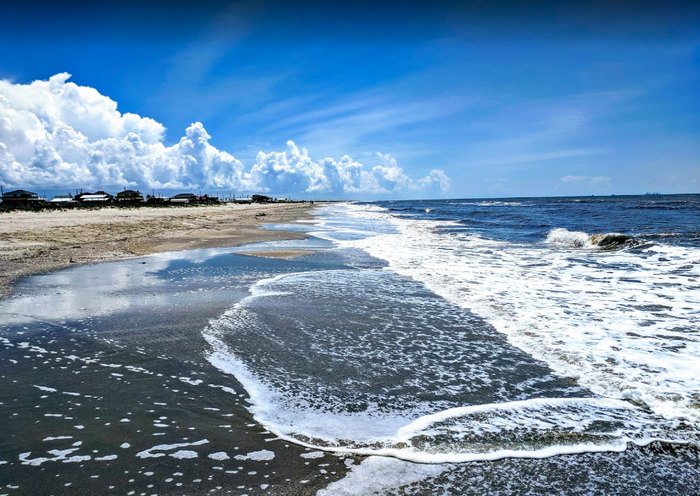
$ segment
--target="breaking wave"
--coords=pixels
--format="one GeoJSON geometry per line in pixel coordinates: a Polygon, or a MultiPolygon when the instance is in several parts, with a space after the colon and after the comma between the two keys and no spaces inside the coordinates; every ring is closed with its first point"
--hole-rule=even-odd
{"type": "Polygon", "coordinates": [[[581,231],[570,231],[564,228],[555,228],[550,231],[547,236],[545,242],[552,245],[568,248],[598,248],[607,250],[611,250],[638,245],[639,241],[632,236],[620,233],[589,234],[581,231]]]}
{"type": "Polygon", "coordinates": [[[446,300],[473,311],[507,336],[510,343],[543,361],[562,377],[575,377],[580,384],[603,396],[632,401],[667,418],[684,418],[700,423],[700,378],[695,371],[700,350],[698,331],[700,303],[700,249],[662,244],[641,245],[635,250],[614,250],[600,257],[601,250],[586,250],[573,254],[565,250],[553,250],[551,246],[596,247],[589,234],[561,229],[550,232],[550,243],[526,245],[492,240],[464,232],[445,232],[445,224],[426,220],[397,219],[386,216],[400,233],[355,241],[349,244],[388,262],[392,270],[421,282],[446,300]]]}

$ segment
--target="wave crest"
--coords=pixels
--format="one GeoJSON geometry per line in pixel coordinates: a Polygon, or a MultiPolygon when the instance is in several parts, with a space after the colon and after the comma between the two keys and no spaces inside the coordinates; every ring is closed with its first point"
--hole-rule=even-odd
{"type": "Polygon", "coordinates": [[[591,235],[581,231],[570,231],[565,228],[555,228],[549,232],[545,240],[546,243],[563,247],[574,248],[597,248],[611,250],[631,245],[636,241],[634,237],[620,233],[609,233],[595,234],[591,235]]]}

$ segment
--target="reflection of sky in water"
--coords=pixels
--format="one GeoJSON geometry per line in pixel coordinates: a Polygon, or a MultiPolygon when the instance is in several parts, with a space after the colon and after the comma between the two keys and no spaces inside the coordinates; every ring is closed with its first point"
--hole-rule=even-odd
{"type": "Polygon", "coordinates": [[[229,253],[252,252],[261,252],[281,250],[310,250],[327,249],[332,247],[332,243],[323,239],[313,237],[308,239],[298,240],[292,240],[270,241],[236,247],[229,250],[229,253]]]}
{"type": "MultiPolygon", "coordinates": [[[[105,315],[127,309],[138,302],[131,295],[134,289],[156,288],[164,283],[152,272],[165,268],[170,260],[162,256],[96,265],[86,265],[28,279],[27,283],[22,284],[17,295],[0,303],[0,312],[16,314],[16,319],[21,322],[30,317],[46,320],[80,319],[90,316],[105,315]]],[[[157,300],[149,303],[157,305],[157,300]]]]}
{"type": "Polygon", "coordinates": [[[314,212],[315,218],[302,220],[289,224],[282,223],[266,224],[262,227],[267,230],[274,230],[298,232],[303,232],[319,240],[327,240],[329,243],[320,246],[324,248],[329,247],[333,241],[341,241],[362,239],[379,234],[387,234],[396,232],[392,225],[386,222],[369,223],[360,214],[366,214],[367,206],[341,203],[343,204],[332,204],[317,208],[314,212]]]}
{"type": "Polygon", "coordinates": [[[0,314],[4,314],[3,320],[21,323],[36,319],[52,321],[73,320],[109,315],[125,311],[153,311],[177,304],[194,304],[206,297],[206,289],[226,289],[242,282],[240,275],[245,270],[251,275],[259,273],[267,268],[280,265],[278,261],[240,259],[234,263],[235,254],[242,252],[299,249],[313,250],[329,247],[329,242],[313,238],[306,240],[272,241],[229,248],[220,248],[161,253],[135,259],[74,267],[45,275],[33,276],[18,284],[16,294],[0,303],[0,314]]]}
{"type": "Polygon", "coordinates": [[[294,224],[279,223],[274,224],[265,224],[261,227],[265,230],[279,231],[300,232],[308,232],[312,229],[312,225],[308,223],[306,224],[292,223],[294,224]]]}

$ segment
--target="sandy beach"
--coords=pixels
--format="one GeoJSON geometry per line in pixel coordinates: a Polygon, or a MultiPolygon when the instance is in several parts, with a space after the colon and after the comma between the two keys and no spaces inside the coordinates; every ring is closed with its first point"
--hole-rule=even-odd
{"type": "Polygon", "coordinates": [[[311,205],[302,204],[257,204],[247,205],[229,204],[214,206],[167,208],[144,207],[131,209],[107,208],[96,210],[70,210],[34,212],[18,211],[0,214],[0,297],[9,294],[13,282],[21,277],[60,269],[71,265],[120,259],[167,251],[232,246],[261,241],[302,238],[304,234],[260,229],[261,223],[282,223],[308,216],[311,205]]]}
{"type": "Polygon", "coordinates": [[[253,418],[249,393],[233,375],[213,367],[208,358],[213,351],[202,332],[247,294],[251,283],[263,274],[283,274],[311,266],[300,257],[310,252],[292,247],[275,250],[200,250],[262,241],[304,238],[304,233],[261,229],[261,223],[283,223],[306,218],[311,207],[302,203],[185,208],[48,212],[17,212],[0,216],[2,232],[3,291],[13,294],[0,299],[0,349],[0,441],[0,486],[10,494],[312,494],[344,476],[359,459],[306,448],[276,436],[253,418]],[[113,263],[89,263],[116,259],[113,263]],[[149,253],[152,257],[133,259],[149,253]]]}

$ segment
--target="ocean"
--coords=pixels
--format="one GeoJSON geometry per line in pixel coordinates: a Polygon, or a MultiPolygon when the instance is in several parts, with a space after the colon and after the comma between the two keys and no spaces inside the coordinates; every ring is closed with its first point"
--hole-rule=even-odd
{"type": "Polygon", "coordinates": [[[76,268],[24,280],[13,297],[1,302],[0,419],[0,493],[25,494],[38,481],[53,494],[135,489],[137,494],[321,494],[698,494],[700,482],[700,195],[548,198],[333,203],[318,207],[313,220],[266,228],[307,232],[306,240],[278,241],[225,250],[200,250],[76,268]],[[273,260],[243,255],[250,251],[307,250],[309,255],[293,260],[273,260]]]}
{"type": "Polygon", "coordinates": [[[204,335],[215,350],[209,362],[240,379],[252,396],[252,410],[259,421],[288,440],[327,450],[384,457],[366,462],[326,493],[387,492],[412,481],[403,491],[431,493],[438,486],[449,493],[490,493],[497,487],[508,493],[563,491],[567,493],[694,493],[700,486],[697,458],[700,413],[700,196],[648,196],[633,197],[423,201],[400,201],[323,207],[310,235],[334,243],[324,256],[337,258],[346,267],[285,274],[257,281],[250,295],[209,326],[204,335]],[[473,463],[505,459],[507,481],[502,488],[490,477],[474,486],[473,463]],[[565,481],[574,469],[592,471],[586,481],[565,481]],[[525,474],[538,463],[518,461],[548,458],[535,478],[525,474]],[[678,447],[677,460],[650,453],[678,447]],[[378,489],[372,485],[398,472],[404,474],[378,489]]]}

